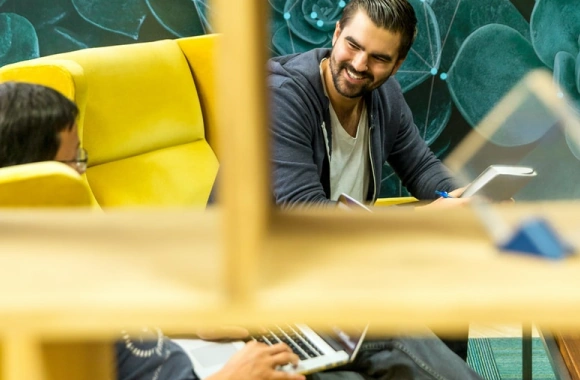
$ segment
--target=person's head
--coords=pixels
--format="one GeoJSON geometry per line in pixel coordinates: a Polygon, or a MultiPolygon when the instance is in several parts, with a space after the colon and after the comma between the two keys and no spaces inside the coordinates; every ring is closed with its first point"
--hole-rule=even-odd
{"type": "Polygon", "coordinates": [[[414,10],[407,0],[353,0],[344,7],[342,18],[337,23],[333,38],[333,46],[330,61],[330,67],[335,87],[340,94],[349,98],[356,98],[379,87],[391,76],[395,74],[405,59],[415,38],[417,21],[414,10]]]}
{"type": "Polygon", "coordinates": [[[15,82],[0,83],[0,167],[44,161],[54,160],[66,163],[81,173],[86,169],[85,151],[80,148],[76,122],[78,114],[78,108],[73,102],[58,92],[48,87],[34,84],[15,82]]]}

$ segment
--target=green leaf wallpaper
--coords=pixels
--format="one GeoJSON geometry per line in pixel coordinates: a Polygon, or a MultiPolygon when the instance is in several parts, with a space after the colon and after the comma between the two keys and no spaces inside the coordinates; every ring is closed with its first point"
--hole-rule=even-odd
{"type": "Polygon", "coordinates": [[[39,55],[39,45],[37,36],[34,27],[28,19],[17,14],[11,13],[0,13],[0,65],[21,60],[24,57],[34,57],[39,55]]]}
{"type": "MultiPolygon", "coordinates": [[[[580,0],[409,0],[415,9],[418,19],[419,35],[407,59],[397,75],[422,135],[439,157],[443,158],[483,117],[511,87],[529,71],[535,68],[545,68],[553,73],[554,81],[559,84],[570,100],[570,108],[580,115],[580,0]]],[[[197,35],[214,32],[210,22],[211,0],[0,0],[0,65],[56,53],[91,47],[115,45],[197,35]]],[[[351,0],[266,0],[271,9],[270,29],[271,33],[270,47],[272,56],[304,51],[317,47],[329,47],[334,27],[344,7],[351,0]]],[[[494,136],[494,144],[503,147],[518,147],[530,143],[530,137],[523,126],[494,136]]],[[[385,165],[381,196],[399,196],[408,194],[389,167],[385,165]]],[[[578,173],[564,189],[573,187],[575,179],[580,177],[580,149],[566,140],[562,145],[567,148],[568,170],[578,173]]]]}

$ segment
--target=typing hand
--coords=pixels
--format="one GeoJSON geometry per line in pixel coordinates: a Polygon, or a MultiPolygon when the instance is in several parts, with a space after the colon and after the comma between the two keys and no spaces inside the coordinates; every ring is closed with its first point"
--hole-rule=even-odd
{"type": "Polygon", "coordinates": [[[220,371],[208,378],[208,380],[224,380],[243,379],[266,380],[305,380],[305,376],[292,373],[279,371],[278,368],[289,363],[296,365],[299,359],[297,355],[293,353],[287,345],[281,343],[270,346],[255,341],[251,341],[246,344],[244,348],[231,357],[224,367],[220,371]]]}

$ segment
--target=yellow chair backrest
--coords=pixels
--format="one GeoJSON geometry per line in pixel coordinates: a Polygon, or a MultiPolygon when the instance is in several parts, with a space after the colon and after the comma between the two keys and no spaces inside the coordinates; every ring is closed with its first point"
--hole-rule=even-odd
{"type": "Polygon", "coordinates": [[[220,156],[218,143],[219,139],[217,124],[217,101],[216,65],[217,55],[214,53],[218,50],[219,35],[213,35],[186,38],[176,40],[187,60],[189,64],[197,90],[204,121],[205,129],[205,137],[219,160],[220,156]]]}
{"type": "MultiPolygon", "coordinates": [[[[200,97],[207,103],[213,101],[213,93],[199,95],[191,73],[196,70],[195,63],[188,62],[176,39],[155,42],[88,49],[50,56],[6,66],[0,69],[0,81],[17,80],[42,84],[55,88],[74,100],[80,108],[79,131],[82,143],[89,154],[89,166],[85,177],[99,206],[205,206],[218,169],[217,158],[205,138],[205,122],[200,103],[200,97]]],[[[194,55],[197,38],[201,49],[205,49],[216,36],[203,36],[184,42],[194,55]]],[[[201,75],[205,72],[214,73],[206,67],[213,67],[213,51],[199,50],[206,68],[199,62],[201,75]]],[[[206,104],[206,108],[214,107],[206,104]]]]}

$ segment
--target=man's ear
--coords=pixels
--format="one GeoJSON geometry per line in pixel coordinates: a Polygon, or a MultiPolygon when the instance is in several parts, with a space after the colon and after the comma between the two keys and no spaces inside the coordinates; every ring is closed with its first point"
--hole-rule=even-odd
{"type": "Polygon", "coordinates": [[[336,42],[336,41],[340,35],[341,34],[341,30],[339,21],[337,21],[335,27],[335,29],[332,40],[332,46],[334,46],[336,42]]]}

